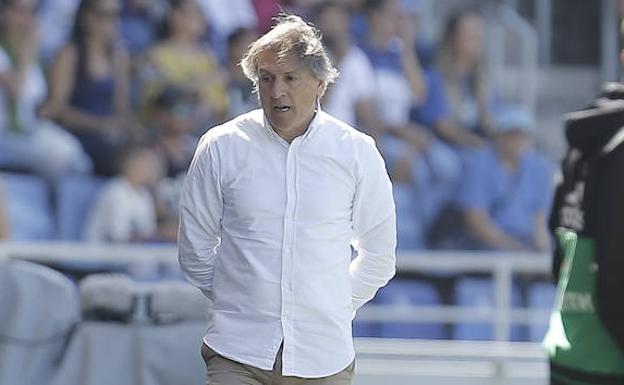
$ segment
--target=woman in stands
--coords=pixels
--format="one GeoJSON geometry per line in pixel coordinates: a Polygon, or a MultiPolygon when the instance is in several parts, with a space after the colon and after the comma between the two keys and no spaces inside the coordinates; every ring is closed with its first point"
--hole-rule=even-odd
{"type": "Polygon", "coordinates": [[[466,9],[457,12],[451,16],[447,22],[437,59],[437,68],[441,74],[450,114],[449,119],[436,127],[439,135],[452,144],[460,148],[473,147],[482,145],[492,132],[492,127],[490,113],[491,99],[485,74],[483,48],[484,44],[485,24],[483,17],[478,11],[471,9],[466,9]]]}
{"type": "Polygon", "coordinates": [[[115,174],[115,162],[110,155],[117,153],[124,145],[141,137],[142,131],[136,123],[130,112],[129,95],[129,62],[128,55],[119,42],[117,26],[120,4],[118,0],[82,0],[76,14],[71,40],[63,47],[52,65],[51,72],[49,99],[41,110],[42,115],[54,118],[76,135],[93,161],[95,174],[109,176],[115,174]]]}
{"type": "Polygon", "coordinates": [[[39,23],[35,13],[36,0],[7,0],[1,2],[0,11],[0,168],[37,173],[52,179],[67,173],[82,172],[89,172],[91,165],[79,142],[70,134],[48,120],[40,119],[35,111],[46,96],[47,86],[43,72],[39,64],[40,59],[39,55],[40,39],[39,23]]]}
{"type": "Polygon", "coordinates": [[[172,85],[191,93],[195,93],[199,99],[199,119],[207,126],[220,122],[226,118],[228,110],[228,101],[223,70],[219,64],[214,53],[202,41],[206,28],[206,22],[200,8],[195,0],[169,0],[169,10],[161,34],[161,40],[154,48],[149,55],[148,62],[142,72],[144,83],[144,101],[146,105],[167,86],[172,85]]]}

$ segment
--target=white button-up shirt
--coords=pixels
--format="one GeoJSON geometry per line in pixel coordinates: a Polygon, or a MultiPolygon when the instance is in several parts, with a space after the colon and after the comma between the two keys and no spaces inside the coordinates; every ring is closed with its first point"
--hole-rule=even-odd
{"type": "Polygon", "coordinates": [[[372,138],[319,110],[307,131],[289,144],[277,135],[267,122],[261,109],[255,110],[210,130],[202,137],[188,173],[182,195],[179,241],[179,260],[187,279],[202,290],[212,301],[205,343],[224,357],[265,370],[272,370],[279,347],[283,342],[283,375],[314,378],[331,375],[347,367],[354,358],[351,325],[354,311],[372,298],[379,287],[385,285],[395,272],[396,225],[391,186],[383,161],[372,138]],[[357,253],[353,260],[351,245],[357,253]]]}

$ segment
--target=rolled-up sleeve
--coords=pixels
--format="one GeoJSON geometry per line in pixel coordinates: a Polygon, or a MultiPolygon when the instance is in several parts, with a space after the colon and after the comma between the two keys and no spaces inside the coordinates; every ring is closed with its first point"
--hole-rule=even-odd
{"type": "Polygon", "coordinates": [[[190,283],[199,288],[207,295],[211,292],[214,273],[214,265],[221,237],[221,222],[223,211],[223,200],[221,190],[219,157],[209,131],[200,141],[186,177],[181,196],[180,221],[178,239],[178,257],[181,268],[185,276],[190,283]]]}
{"type": "Polygon", "coordinates": [[[360,149],[358,156],[358,178],[353,207],[353,240],[352,244],[357,253],[350,266],[353,305],[354,311],[373,298],[377,290],[386,284],[395,275],[396,223],[396,216],[391,183],[387,173],[384,161],[371,138],[367,138],[366,142],[360,149]]]}

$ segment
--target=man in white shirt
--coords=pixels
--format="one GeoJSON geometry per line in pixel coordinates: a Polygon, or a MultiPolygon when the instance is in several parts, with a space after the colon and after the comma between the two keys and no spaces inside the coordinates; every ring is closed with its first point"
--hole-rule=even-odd
{"type": "Polygon", "coordinates": [[[210,385],[264,384],[301,384],[334,385],[351,383],[354,365],[354,351],[350,324],[356,310],[369,300],[395,273],[396,224],[391,185],[382,159],[372,138],[321,111],[318,100],[337,75],[323,48],[318,31],[296,16],[282,16],[273,29],[253,43],[240,64],[258,91],[262,108],[240,116],[207,132],[201,139],[187,176],[182,194],[179,240],[179,260],[187,279],[203,291],[211,301],[208,330],[202,348],[210,385]],[[351,246],[357,252],[353,261],[351,246]]]}

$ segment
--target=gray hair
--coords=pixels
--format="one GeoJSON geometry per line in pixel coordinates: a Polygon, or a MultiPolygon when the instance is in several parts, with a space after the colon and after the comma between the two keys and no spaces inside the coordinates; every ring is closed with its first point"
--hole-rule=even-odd
{"type": "Polygon", "coordinates": [[[321,95],[325,92],[327,86],[338,77],[339,73],[332,64],[322,44],[320,32],[314,26],[303,21],[301,16],[282,14],[277,17],[277,22],[268,33],[262,36],[252,44],[240,64],[245,74],[254,83],[254,91],[257,91],[258,80],[257,65],[258,55],[269,50],[275,52],[280,60],[291,54],[293,54],[301,59],[304,65],[313,75],[316,79],[323,82],[323,89],[321,95]]]}

